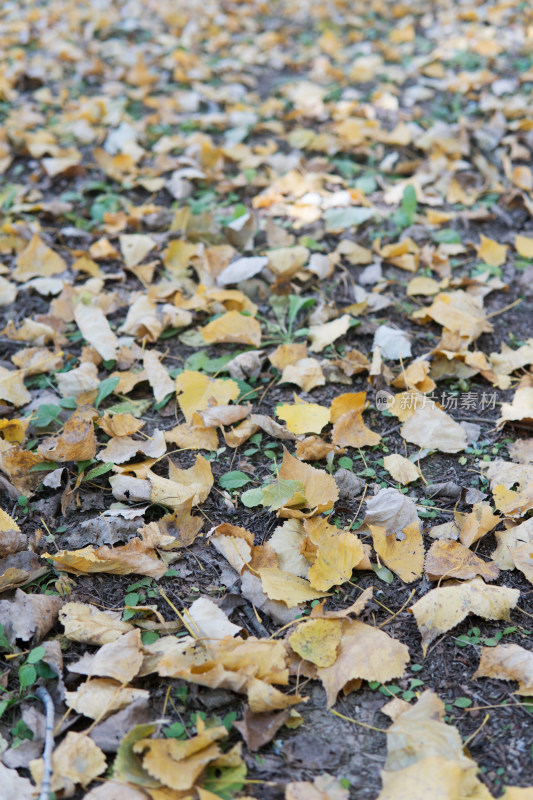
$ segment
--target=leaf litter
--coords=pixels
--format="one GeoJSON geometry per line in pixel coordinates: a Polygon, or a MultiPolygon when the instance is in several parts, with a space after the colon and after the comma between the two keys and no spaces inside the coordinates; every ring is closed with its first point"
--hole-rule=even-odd
{"type": "Polygon", "coordinates": [[[1,37],[0,228],[0,537],[1,783],[9,797],[34,797],[43,781],[60,797],[212,800],[216,798],[343,800],[351,796],[379,798],[531,796],[531,746],[527,734],[533,689],[530,619],[533,576],[532,364],[533,184],[531,169],[531,14],[527,4],[372,3],[276,4],[210,2],[180,7],[165,1],[76,7],[55,0],[43,7],[25,2],[6,6],[1,37]],[[35,722],[40,688],[46,688],[56,717],[53,754],[35,759],[43,734],[35,722]],[[392,719],[383,756],[385,715],[392,719]]]}

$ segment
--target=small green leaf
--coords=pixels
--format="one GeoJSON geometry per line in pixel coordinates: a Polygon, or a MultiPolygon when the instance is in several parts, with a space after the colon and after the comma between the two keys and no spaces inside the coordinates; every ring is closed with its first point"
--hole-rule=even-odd
{"type": "Polygon", "coordinates": [[[453,704],[455,707],[462,708],[467,708],[471,706],[473,701],[469,698],[465,697],[459,697],[454,700],[453,704]]]}
{"type": "Polygon", "coordinates": [[[35,664],[40,661],[46,654],[46,650],[42,645],[31,650],[28,655],[26,661],[27,664],[35,664]]]}
{"type": "Polygon", "coordinates": [[[84,476],[83,481],[91,480],[104,474],[110,471],[114,468],[114,464],[110,462],[106,462],[97,466],[92,469],[84,476]]]}
{"type": "Polygon", "coordinates": [[[31,664],[23,664],[18,671],[18,675],[21,689],[27,688],[35,683],[37,676],[37,672],[35,666],[31,664]]]}
{"type": "Polygon", "coordinates": [[[331,208],[326,210],[324,217],[327,232],[335,233],[363,223],[375,215],[372,209],[361,207],[347,207],[345,208],[331,208]]]}
{"type": "Polygon", "coordinates": [[[409,185],[404,188],[401,204],[401,208],[407,218],[410,226],[412,224],[417,205],[416,191],[412,185],[409,185]]]}
{"type": "Polygon", "coordinates": [[[120,380],[119,376],[112,376],[107,378],[101,382],[99,388],[97,396],[95,402],[95,408],[98,408],[101,402],[112,393],[117,386],[120,380]]]}
{"type": "Polygon", "coordinates": [[[54,422],[59,424],[59,415],[62,409],[58,405],[52,404],[44,404],[39,407],[36,415],[32,420],[32,424],[34,427],[41,428],[47,427],[54,422]]]}
{"type": "Polygon", "coordinates": [[[57,469],[58,465],[54,462],[40,462],[40,463],[32,465],[29,469],[30,474],[31,473],[44,471],[48,471],[52,470],[57,469]]]}
{"type": "Polygon", "coordinates": [[[218,482],[221,487],[226,490],[236,489],[246,485],[252,480],[242,471],[237,470],[235,471],[231,471],[226,473],[219,478],[218,482]]]}
{"type": "Polygon", "coordinates": [[[452,229],[443,229],[436,232],[432,235],[433,240],[439,243],[450,244],[460,244],[462,240],[460,234],[456,231],[452,229]]]}
{"type": "Polygon", "coordinates": [[[170,738],[183,739],[187,738],[186,728],[181,722],[175,722],[163,729],[163,733],[165,737],[170,738]]]}
{"type": "Polygon", "coordinates": [[[263,500],[263,491],[261,487],[248,490],[241,495],[241,501],[243,505],[249,508],[257,506],[262,504],[263,500]]]}
{"type": "Polygon", "coordinates": [[[242,791],[247,772],[246,764],[244,762],[237,767],[225,768],[208,767],[206,773],[204,784],[205,789],[206,789],[224,800],[232,800],[236,792],[242,791]]]}
{"type": "Polygon", "coordinates": [[[371,564],[372,568],[377,576],[384,582],[388,584],[392,584],[394,580],[394,576],[392,572],[388,568],[383,565],[379,566],[376,564],[371,564]]]}

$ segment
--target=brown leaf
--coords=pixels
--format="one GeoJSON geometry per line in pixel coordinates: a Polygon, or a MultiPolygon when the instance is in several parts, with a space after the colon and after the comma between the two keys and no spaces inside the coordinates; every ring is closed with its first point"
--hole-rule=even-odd
{"type": "Polygon", "coordinates": [[[246,707],[242,720],[233,723],[233,725],[242,735],[248,749],[253,752],[258,750],[273,739],[277,732],[285,723],[289,718],[289,711],[285,710],[275,713],[269,713],[255,714],[246,707]]]}
{"type": "Polygon", "coordinates": [[[14,600],[0,600],[0,622],[3,626],[5,635],[13,645],[18,638],[24,641],[32,640],[34,644],[40,642],[57,621],[58,613],[64,602],[58,597],[50,595],[26,594],[21,590],[17,588],[14,600]]]}
{"type": "Polygon", "coordinates": [[[496,564],[484,561],[473,553],[466,547],[458,542],[452,540],[434,541],[426,556],[425,565],[425,570],[429,580],[438,580],[442,578],[452,578],[464,580],[469,580],[479,576],[486,581],[496,580],[499,574],[499,570],[496,564]]]}
{"type": "Polygon", "coordinates": [[[96,455],[96,440],[92,418],[92,414],[88,414],[81,409],[74,412],[65,424],[63,433],[56,437],[48,437],[39,446],[38,453],[43,459],[63,463],[69,461],[90,461],[96,455]]]}
{"type": "Polygon", "coordinates": [[[533,653],[516,644],[507,644],[494,647],[482,647],[479,667],[471,678],[476,679],[482,677],[490,677],[505,680],[518,681],[519,686],[516,692],[521,695],[528,696],[533,696],[533,653]]]}

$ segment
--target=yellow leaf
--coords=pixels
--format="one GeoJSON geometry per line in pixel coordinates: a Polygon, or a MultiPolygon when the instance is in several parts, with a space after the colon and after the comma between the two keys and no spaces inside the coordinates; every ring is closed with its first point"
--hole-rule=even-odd
{"type": "Polygon", "coordinates": [[[492,514],[492,508],[490,504],[486,502],[474,503],[472,510],[469,514],[455,513],[455,522],[460,528],[460,533],[459,538],[461,543],[468,548],[496,526],[500,521],[500,516],[492,514]]]}
{"type": "Polygon", "coordinates": [[[516,234],[515,237],[515,247],[519,255],[523,258],[529,259],[533,259],[533,238],[522,235],[516,234]]]}
{"type": "Polygon", "coordinates": [[[291,343],[279,345],[269,356],[269,359],[273,366],[282,371],[288,366],[294,364],[303,359],[307,359],[307,347],[305,343],[291,343]]]}
{"type": "Polygon", "coordinates": [[[142,646],[139,629],[135,629],[125,633],[118,638],[101,646],[95,654],[86,654],[77,661],[69,664],[69,671],[84,675],[111,678],[123,684],[127,684],[136,677],[143,663],[143,657],[142,646]]]}
{"type": "Polygon", "coordinates": [[[4,532],[9,531],[20,531],[20,528],[17,523],[8,513],[1,509],[0,510],[0,531],[4,532]]]}
{"type": "Polygon", "coordinates": [[[384,564],[402,579],[407,584],[422,576],[424,565],[424,546],[419,521],[411,523],[403,528],[405,538],[399,541],[395,536],[387,535],[385,526],[369,525],[372,532],[374,549],[384,564]]]}
{"type": "Polygon", "coordinates": [[[339,338],[348,332],[352,318],[349,314],[345,314],[330,322],[317,325],[312,325],[309,329],[308,336],[311,341],[311,345],[309,349],[313,352],[320,352],[339,338]]]}
{"type": "Polygon", "coordinates": [[[383,787],[377,800],[433,800],[457,800],[461,797],[460,790],[463,772],[460,764],[440,756],[428,756],[428,757],[415,762],[404,768],[394,771],[382,771],[382,777],[383,787]]]}
{"type": "Polygon", "coordinates": [[[499,574],[499,570],[495,563],[484,561],[459,542],[453,540],[435,541],[426,555],[425,570],[429,580],[437,580],[443,578],[452,578],[464,580],[469,580],[479,576],[486,581],[495,580],[499,574]]]}
{"type": "Polygon", "coordinates": [[[482,647],[479,667],[472,677],[473,680],[482,677],[492,677],[501,680],[511,680],[520,683],[516,693],[525,696],[533,696],[533,653],[516,644],[507,644],[494,647],[482,647]]]}
{"type": "Polygon", "coordinates": [[[333,477],[324,471],[313,467],[300,461],[285,450],[283,460],[278,473],[280,478],[299,481],[304,485],[304,495],[311,513],[298,512],[295,516],[311,516],[322,513],[331,509],[338,498],[339,490],[333,477]]]}
{"type": "Polygon", "coordinates": [[[285,421],[287,429],[294,434],[315,433],[320,433],[330,420],[330,410],[326,407],[313,403],[300,402],[295,404],[283,404],[276,407],[276,416],[285,421]]]}
{"type": "Polygon", "coordinates": [[[42,459],[61,463],[69,461],[78,461],[91,460],[96,455],[96,440],[92,418],[93,414],[78,409],[66,422],[62,433],[57,437],[48,437],[39,445],[38,452],[42,459]]]}
{"type": "Polygon", "coordinates": [[[102,546],[96,549],[89,545],[79,550],[67,551],[63,550],[52,554],[44,553],[43,557],[49,558],[62,570],[76,574],[91,574],[99,572],[118,575],[139,574],[155,578],[161,577],[167,570],[166,564],[157,557],[155,551],[138,538],[133,538],[125,545],[116,547],[102,546]]]}
{"type": "Polygon", "coordinates": [[[269,712],[285,709],[307,699],[302,697],[298,694],[291,695],[282,693],[282,692],[264,681],[256,679],[251,679],[247,685],[247,692],[250,709],[254,714],[269,712]]]}
{"type": "Polygon", "coordinates": [[[31,395],[24,385],[25,370],[8,370],[0,365],[0,400],[4,400],[18,407],[27,404],[31,399],[31,395]]]}
{"type": "Polygon", "coordinates": [[[363,411],[366,400],[366,392],[349,393],[344,393],[334,398],[331,404],[330,413],[330,418],[332,423],[336,423],[345,413],[363,411]]]}
{"type": "Polygon", "coordinates": [[[250,316],[245,316],[235,310],[227,312],[200,329],[204,339],[208,344],[225,343],[248,345],[259,347],[261,342],[261,330],[260,323],[254,318],[250,316]]]}
{"type": "Polygon", "coordinates": [[[184,741],[171,738],[163,739],[141,739],[133,745],[134,752],[142,755],[142,767],[152,776],[170,788],[181,792],[191,789],[194,784],[207,765],[218,757],[221,752],[215,741],[228,735],[227,730],[222,726],[217,726],[184,741]]]}
{"type": "Polygon", "coordinates": [[[424,656],[432,641],[461,622],[469,614],[475,614],[489,620],[503,619],[508,621],[510,610],[516,606],[520,594],[518,590],[505,587],[487,586],[480,577],[459,585],[447,585],[431,590],[412,606],[410,610],[414,615],[421,633],[424,656]]]}
{"type": "Polygon", "coordinates": [[[158,355],[154,350],[146,350],[144,354],[143,363],[143,367],[147,378],[153,391],[156,403],[162,402],[165,397],[174,391],[174,384],[166,368],[162,365],[158,355]]]}
{"type": "Polygon", "coordinates": [[[488,238],[481,234],[480,237],[480,243],[476,248],[478,257],[485,263],[493,267],[498,267],[505,263],[508,247],[509,246],[500,244],[494,240],[488,238]]]}
{"type": "Polygon", "coordinates": [[[6,442],[21,444],[24,441],[26,430],[29,424],[29,419],[13,419],[9,420],[4,418],[5,419],[0,419],[0,434],[6,442]]]}
{"type": "MultiPolygon", "coordinates": [[[[106,770],[107,764],[105,756],[101,749],[85,734],[69,731],[64,739],[55,749],[52,754],[52,772],[50,790],[57,793],[63,790],[69,790],[74,785],[80,784],[85,787],[95,778],[106,770]]],[[[44,768],[43,759],[30,760],[29,766],[33,779],[40,786],[43,776],[44,768]]]]}
{"type": "Polygon", "coordinates": [[[205,427],[203,423],[202,418],[199,414],[193,413],[191,421],[178,425],[171,429],[165,432],[165,438],[167,442],[172,443],[181,449],[195,449],[217,450],[218,446],[218,434],[215,428],[205,427]]]}
{"type": "Polygon", "coordinates": [[[97,720],[104,719],[111,714],[129,705],[138,699],[146,699],[150,696],[148,691],[124,686],[113,680],[105,678],[93,678],[83,683],[74,691],[65,693],[65,702],[68,707],[85,716],[97,720]]]}
{"type": "Polygon", "coordinates": [[[307,580],[298,577],[290,573],[285,572],[277,567],[270,567],[257,570],[261,579],[264,592],[271,600],[278,600],[283,602],[289,608],[291,608],[308,601],[328,596],[325,592],[315,590],[307,580]]]}
{"type": "Polygon", "coordinates": [[[392,454],[384,457],[384,466],[394,480],[404,485],[406,485],[418,479],[421,475],[420,471],[410,460],[399,454],[392,454]]]}
{"type": "Polygon", "coordinates": [[[212,378],[200,372],[186,370],[176,378],[175,387],[178,394],[178,402],[187,422],[191,422],[194,413],[206,409],[211,405],[224,405],[236,400],[240,393],[239,385],[233,380],[212,378]]]}
{"type": "Polygon", "coordinates": [[[381,436],[366,426],[363,420],[361,411],[351,411],[344,414],[338,419],[333,428],[332,436],[332,440],[334,444],[345,447],[347,446],[357,448],[377,445],[381,440],[381,436]]]}
{"type": "Polygon", "coordinates": [[[73,641],[97,645],[103,645],[115,640],[134,628],[131,623],[121,621],[122,612],[101,611],[94,606],[79,602],[68,602],[59,610],[59,619],[64,628],[65,637],[73,641]]]}
{"type": "Polygon", "coordinates": [[[407,646],[395,640],[381,630],[356,620],[343,623],[343,630],[337,659],[333,665],[319,669],[318,675],[325,688],[327,696],[327,707],[331,708],[335,703],[339,691],[351,682],[360,679],[385,683],[403,676],[406,665],[409,661],[409,652],[407,646]]]}
{"type": "Polygon", "coordinates": [[[309,661],[319,667],[325,667],[330,666],[335,662],[342,632],[342,620],[313,619],[298,625],[289,638],[289,642],[293,650],[303,659],[309,661]]]}
{"type": "Polygon", "coordinates": [[[330,525],[326,519],[316,519],[306,520],[304,524],[308,538],[318,549],[315,561],[308,572],[308,578],[313,588],[321,590],[329,590],[332,586],[342,584],[349,580],[353,570],[365,556],[362,544],[355,534],[346,531],[341,533],[335,526],[330,525]]]}
{"type": "Polygon", "coordinates": [[[97,304],[87,305],[83,301],[78,301],[74,307],[74,317],[77,325],[84,338],[99,354],[105,360],[115,360],[117,356],[118,341],[116,335],[111,329],[108,321],[101,308],[97,304]]]}
{"type": "Polygon", "coordinates": [[[280,383],[292,383],[298,385],[303,391],[307,392],[311,391],[314,387],[325,385],[326,380],[319,362],[313,358],[304,358],[293,364],[287,365],[284,369],[281,378],[280,383]]]}
{"type": "Polygon", "coordinates": [[[150,236],[142,234],[125,234],[118,237],[125,264],[129,268],[134,267],[139,264],[145,257],[157,244],[150,236]]]}
{"type": "Polygon", "coordinates": [[[37,234],[34,234],[29,244],[18,256],[16,262],[16,267],[12,274],[13,278],[18,281],[25,281],[35,277],[49,277],[63,272],[67,269],[67,265],[63,258],[44,244],[37,234]]]}

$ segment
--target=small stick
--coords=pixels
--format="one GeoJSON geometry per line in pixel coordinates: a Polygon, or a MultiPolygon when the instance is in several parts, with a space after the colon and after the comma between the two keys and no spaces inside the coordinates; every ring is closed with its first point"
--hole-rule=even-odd
{"type": "Polygon", "coordinates": [[[52,769],[52,755],[54,744],[54,705],[51,697],[46,688],[41,686],[36,690],[35,694],[45,706],[46,716],[45,743],[43,755],[43,772],[39,800],[48,800],[50,793],[52,769]]]}

